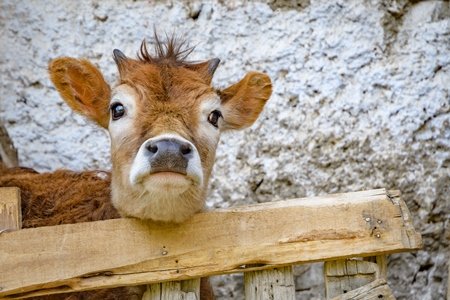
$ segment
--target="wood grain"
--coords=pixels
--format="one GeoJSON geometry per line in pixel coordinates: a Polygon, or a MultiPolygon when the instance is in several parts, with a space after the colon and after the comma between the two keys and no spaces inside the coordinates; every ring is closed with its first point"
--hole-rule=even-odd
{"type": "Polygon", "coordinates": [[[252,271],[246,272],[244,276],[245,296],[246,300],[295,300],[295,290],[292,270],[292,266],[283,267],[263,270],[259,271],[252,271]]]}
{"type": "Polygon", "coordinates": [[[15,187],[9,187],[7,188],[0,188],[0,232],[4,232],[21,229],[21,223],[22,225],[21,216],[21,211],[20,190],[15,187]]]}
{"type": "Polygon", "coordinates": [[[332,298],[332,300],[380,300],[378,299],[394,300],[396,299],[392,293],[391,289],[386,283],[385,279],[378,279],[366,285],[354,290],[336,297],[332,298]]]}

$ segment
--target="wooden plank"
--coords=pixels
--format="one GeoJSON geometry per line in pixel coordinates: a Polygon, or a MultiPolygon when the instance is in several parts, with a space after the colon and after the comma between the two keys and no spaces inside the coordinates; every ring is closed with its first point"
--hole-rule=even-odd
{"type": "Polygon", "coordinates": [[[417,249],[421,249],[421,236],[414,230],[409,212],[401,199],[390,194],[384,189],[309,198],[289,200],[225,209],[198,214],[184,224],[159,224],[131,219],[123,219],[28,229],[5,233],[0,236],[0,297],[11,298],[130,285],[189,279],[204,276],[251,271],[302,263],[362,256],[370,256],[417,249]],[[244,268],[249,264],[258,264],[258,267],[244,268]],[[375,220],[383,220],[381,225],[375,220]]]}
{"type": "Polygon", "coordinates": [[[245,296],[246,300],[291,300],[295,299],[295,292],[293,275],[292,270],[292,266],[286,266],[288,267],[283,267],[258,271],[254,271],[246,272],[244,276],[245,296]]]}
{"type": "Polygon", "coordinates": [[[332,298],[332,300],[375,300],[383,299],[390,300],[395,300],[395,299],[390,288],[387,284],[385,279],[378,279],[364,286],[341,295],[336,297],[332,298]]]}
{"type": "Polygon", "coordinates": [[[22,222],[21,219],[21,211],[20,190],[15,187],[8,187],[6,188],[0,188],[0,232],[4,233],[8,231],[21,229],[22,222]]]}

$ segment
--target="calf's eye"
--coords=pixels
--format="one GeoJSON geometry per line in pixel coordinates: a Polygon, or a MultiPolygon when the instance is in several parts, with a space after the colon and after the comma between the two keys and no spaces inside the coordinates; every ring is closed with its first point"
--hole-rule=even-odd
{"type": "Polygon", "coordinates": [[[208,122],[214,126],[214,127],[218,128],[218,121],[220,117],[223,117],[221,112],[217,110],[215,110],[211,112],[208,117],[208,122]]]}
{"type": "Polygon", "coordinates": [[[120,103],[113,103],[110,108],[112,117],[112,120],[117,120],[121,118],[125,113],[125,111],[124,106],[120,103]]]}

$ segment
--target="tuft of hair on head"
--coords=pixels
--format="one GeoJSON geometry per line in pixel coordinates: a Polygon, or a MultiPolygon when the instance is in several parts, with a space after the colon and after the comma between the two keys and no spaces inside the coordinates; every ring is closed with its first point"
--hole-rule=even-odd
{"type": "Polygon", "coordinates": [[[154,33],[155,46],[154,50],[155,54],[151,55],[148,50],[145,40],[142,41],[138,54],[138,58],[141,62],[155,64],[169,64],[177,66],[191,65],[191,62],[187,61],[188,56],[192,53],[196,46],[191,47],[186,39],[180,36],[178,36],[174,33],[170,36],[165,32],[166,41],[162,41],[158,35],[155,28],[154,33]]]}

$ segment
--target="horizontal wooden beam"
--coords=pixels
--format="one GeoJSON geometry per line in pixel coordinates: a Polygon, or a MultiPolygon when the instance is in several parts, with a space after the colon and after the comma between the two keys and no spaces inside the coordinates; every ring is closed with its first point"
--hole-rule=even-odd
{"type": "Polygon", "coordinates": [[[203,276],[242,272],[310,262],[340,259],[358,256],[368,256],[420,249],[422,245],[421,236],[414,230],[410,214],[399,193],[379,189],[359,192],[290,200],[216,210],[198,214],[184,224],[160,224],[132,219],[123,219],[28,229],[0,234],[0,296],[9,299],[47,294],[188,279],[203,276]]]}

